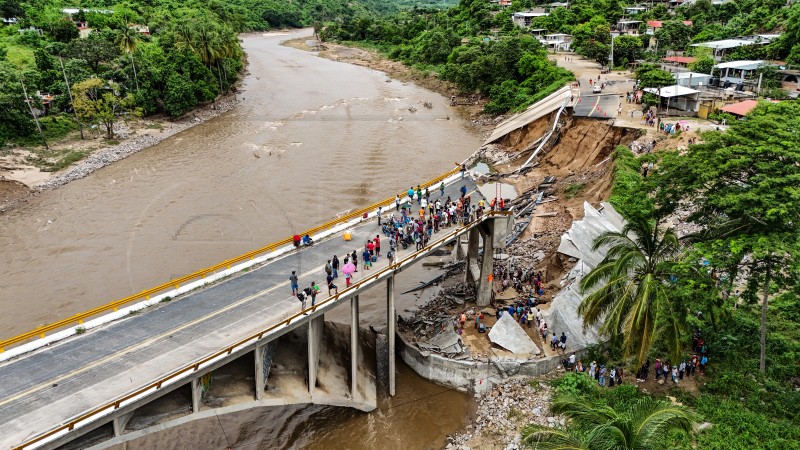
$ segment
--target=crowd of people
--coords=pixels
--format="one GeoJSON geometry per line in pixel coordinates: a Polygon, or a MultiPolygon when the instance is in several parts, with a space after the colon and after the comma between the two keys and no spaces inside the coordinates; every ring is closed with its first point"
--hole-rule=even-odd
{"type": "MultiPolygon", "coordinates": [[[[696,330],[693,335],[691,348],[692,352],[691,356],[683,359],[679,362],[676,361],[671,364],[668,360],[657,358],[653,366],[656,381],[664,380],[663,382],[671,381],[675,384],[677,384],[686,377],[693,376],[697,373],[704,374],[708,361],[707,348],[701,330],[696,330]]],[[[648,359],[637,373],[637,381],[646,381],[649,376],[651,365],[648,359]]]]}
{"type": "MultiPolygon", "coordinates": [[[[423,189],[419,186],[409,189],[406,197],[402,199],[398,194],[395,199],[395,213],[385,218],[383,207],[378,209],[378,224],[388,245],[387,259],[393,260],[399,247],[406,248],[413,244],[417,250],[424,248],[434,234],[455,224],[467,224],[482,217],[487,208],[505,210],[505,200],[494,198],[488,206],[483,199],[473,203],[465,184],[460,187],[460,197],[454,200],[449,196],[445,197],[445,185],[442,181],[438,187],[440,197],[432,202],[430,188],[423,189]],[[410,211],[416,207],[420,208],[416,215],[410,211]]],[[[382,237],[378,234],[374,238],[366,240],[363,250],[354,250],[340,261],[336,254],[325,265],[326,278],[329,296],[339,292],[335,283],[340,271],[344,274],[346,288],[352,285],[353,273],[358,272],[360,254],[362,263],[361,270],[369,270],[381,255],[382,237]],[[355,269],[350,271],[341,270],[351,263],[355,269]]],[[[289,278],[293,294],[301,303],[301,309],[306,310],[306,298],[311,297],[313,306],[319,286],[312,282],[312,295],[304,289],[300,290],[297,273],[293,271],[289,278]]],[[[312,245],[313,241],[308,235],[302,236],[294,236],[294,246],[312,245]]],[[[462,178],[465,169],[462,165],[462,178]]]]}

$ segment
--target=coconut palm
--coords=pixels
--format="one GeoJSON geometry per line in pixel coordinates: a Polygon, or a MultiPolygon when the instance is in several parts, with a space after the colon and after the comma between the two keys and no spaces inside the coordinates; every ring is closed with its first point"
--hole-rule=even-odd
{"type": "Polygon", "coordinates": [[[567,449],[606,450],[638,450],[664,448],[668,434],[674,430],[680,430],[690,434],[695,420],[695,415],[682,407],[668,402],[645,397],[621,411],[617,411],[610,407],[573,396],[563,396],[557,398],[551,406],[551,411],[566,417],[566,428],[552,428],[530,425],[523,429],[522,436],[523,443],[532,448],[544,450],[567,449]]]}
{"type": "Polygon", "coordinates": [[[137,92],[139,90],[138,79],[134,58],[134,54],[141,37],[139,31],[127,25],[127,21],[123,20],[122,27],[117,36],[117,42],[123,53],[127,53],[129,55],[133,69],[137,92]]]}
{"type": "Polygon", "coordinates": [[[578,311],[583,317],[585,326],[604,320],[600,331],[615,340],[621,337],[621,347],[626,356],[635,355],[640,364],[644,361],[655,339],[663,339],[674,358],[680,355],[680,336],[683,325],[681,315],[675,311],[679,308],[670,302],[669,293],[673,268],[680,249],[678,239],[672,229],[661,230],[655,223],[643,219],[629,221],[621,232],[605,232],[594,241],[593,249],[609,248],[603,261],[580,281],[581,291],[587,292],[595,288],[580,304],[578,311]]]}

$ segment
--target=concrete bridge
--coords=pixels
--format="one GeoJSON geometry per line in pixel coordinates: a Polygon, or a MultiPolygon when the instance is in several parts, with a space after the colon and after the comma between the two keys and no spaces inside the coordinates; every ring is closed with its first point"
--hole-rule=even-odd
{"type": "MultiPolygon", "coordinates": [[[[54,448],[72,442],[101,427],[112,428],[117,440],[125,436],[127,424],[136,412],[172,392],[184,392],[191,404],[189,416],[200,417],[209,410],[201,403],[215,371],[237,361],[247,361],[253,405],[264,406],[296,402],[332,404],[368,410],[376,408],[375,382],[365,364],[366,356],[359,343],[359,295],[371,288],[386,289],[387,341],[384,356],[388,369],[385,383],[391,396],[395,393],[395,333],[394,276],[443,246],[466,237],[467,279],[479,284],[478,304],[488,304],[490,299],[493,247],[501,244],[513,220],[509,212],[491,212],[470,224],[453,226],[433,235],[429,245],[421,250],[401,250],[392,262],[383,255],[370,271],[359,269],[353,286],[345,289],[343,277],[339,276],[339,293],[329,297],[325,285],[324,263],[333,256],[349,253],[380,232],[374,220],[361,218],[363,213],[374,216],[377,204],[311,231],[318,236],[313,246],[294,250],[287,240],[149,290],[0,343],[5,353],[0,353],[0,411],[0,448],[54,448]],[[301,379],[303,395],[289,396],[280,376],[270,370],[288,347],[304,361],[294,371],[301,379]],[[324,314],[342,305],[350,309],[349,343],[334,343],[325,338],[324,314]],[[289,275],[293,269],[299,274],[301,289],[314,281],[322,285],[315,305],[301,311],[300,303],[290,295],[289,275]],[[342,368],[322,361],[327,353],[341,351],[342,368]],[[345,229],[353,234],[351,243],[342,238],[345,229]],[[293,344],[289,336],[303,337],[293,344]]],[[[462,185],[467,187],[476,201],[480,196],[473,181],[453,171],[429,182],[438,197],[438,185],[443,179],[447,185],[445,195],[457,198],[462,185]]],[[[391,198],[380,205],[393,207],[391,198]]]]}

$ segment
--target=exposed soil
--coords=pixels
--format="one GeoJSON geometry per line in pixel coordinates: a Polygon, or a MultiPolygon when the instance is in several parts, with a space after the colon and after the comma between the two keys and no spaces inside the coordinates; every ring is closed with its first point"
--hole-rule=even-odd
{"type": "Polygon", "coordinates": [[[32,194],[28,187],[18,181],[5,179],[4,177],[0,176],[0,212],[2,212],[12,208],[22,202],[25,202],[28,197],[32,195],[32,194]]]}

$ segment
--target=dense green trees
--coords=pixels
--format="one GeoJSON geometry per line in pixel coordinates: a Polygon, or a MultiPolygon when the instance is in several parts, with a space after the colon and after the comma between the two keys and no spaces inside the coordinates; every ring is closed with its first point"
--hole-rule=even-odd
{"type": "Polygon", "coordinates": [[[532,448],[543,450],[583,449],[588,450],[629,450],[654,449],[667,447],[671,434],[678,432],[687,435],[691,433],[696,416],[685,408],[663,400],[655,400],[649,397],[640,398],[626,407],[618,404],[611,406],[582,397],[566,395],[561,395],[554,400],[550,408],[552,413],[564,415],[568,421],[566,429],[529,426],[522,431],[523,443],[532,448]]]}
{"type": "Polygon", "coordinates": [[[417,9],[378,19],[366,18],[347,20],[340,23],[327,23],[320,35],[324,39],[365,41],[377,46],[390,57],[438,73],[443,79],[454,82],[463,92],[477,92],[489,97],[490,101],[485,108],[487,112],[497,114],[525,107],[551,93],[573,79],[572,74],[549,61],[544,47],[530,35],[522,34],[512,25],[509,13],[501,13],[492,18],[489,3],[484,0],[462,0],[456,7],[443,11],[432,9],[417,9]],[[492,27],[498,34],[496,39],[492,27]]]}
{"type": "Polygon", "coordinates": [[[583,292],[591,292],[582,302],[578,309],[586,326],[602,321],[601,332],[618,343],[625,356],[635,356],[638,365],[646,359],[655,340],[662,340],[675,360],[682,354],[681,333],[684,329],[685,313],[670,297],[669,293],[672,288],[670,281],[675,273],[674,268],[680,249],[677,237],[671,229],[663,230],[658,227],[655,221],[642,218],[632,218],[621,232],[607,232],[598,237],[592,245],[595,250],[606,248],[607,252],[603,261],[581,280],[580,286],[583,292]]]}

